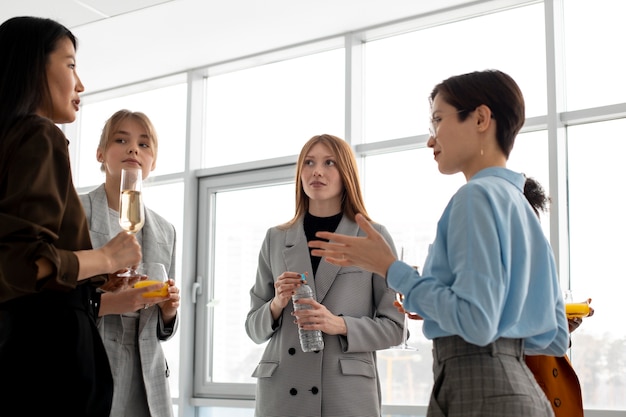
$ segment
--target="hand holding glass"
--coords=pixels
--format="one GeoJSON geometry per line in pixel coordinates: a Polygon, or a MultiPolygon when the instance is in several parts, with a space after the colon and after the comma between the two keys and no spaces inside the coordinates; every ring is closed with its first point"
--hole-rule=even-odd
{"type": "Polygon", "coordinates": [[[134,288],[141,288],[157,284],[163,284],[160,289],[143,293],[142,296],[147,298],[152,297],[168,297],[168,277],[164,265],[160,263],[143,263],[137,266],[135,271],[140,280],[134,284],[134,288]]]}

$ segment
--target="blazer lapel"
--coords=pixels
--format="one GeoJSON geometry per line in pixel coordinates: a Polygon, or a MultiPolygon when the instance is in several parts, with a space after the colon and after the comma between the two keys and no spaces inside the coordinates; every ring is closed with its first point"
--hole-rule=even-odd
{"type": "Polygon", "coordinates": [[[90,228],[92,243],[95,249],[104,246],[110,239],[109,235],[110,231],[109,212],[107,199],[104,184],[101,184],[100,186],[88,194],[88,196],[90,203],[90,213],[88,213],[88,217],[90,220],[90,228]]]}
{"type": "MultiPolygon", "coordinates": [[[[141,231],[142,233],[142,263],[148,263],[155,262],[164,263],[166,271],[170,269],[169,260],[165,262],[166,257],[160,253],[160,244],[165,240],[156,220],[152,213],[149,209],[145,208],[145,222],[141,231]]],[[[141,334],[153,313],[157,310],[152,308],[145,310],[140,310],[139,333],[141,334]]]]}
{"type": "MultiPolygon", "coordinates": [[[[322,258],[318,267],[316,276],[315,277],[317,302],[322,302],[324,298],[330,289],[341,267],[341,266],[334,265],[327,262],[322,258]]],[[[358,225],[354,222],[350,220],[344,215],[341,220],[336,230],[336,233],[352,236],[356,235],[358,231],[358,225]]]]}
{"type": "MultiPolygon", "coordinates": [[[[313,276],[309,250],[301,218],[294,226],[287,230],[285,240],[285,248],[283,252],[283,257],[287,271],[302,272],[308,272],[308,283],[312,288],[316,296],[317,302],[322,302],[332,285],[341,267],[327,263],[323,258],[320,262],[317,270],[317,274],[313,276]]],[[[335,232],[353,236],[357,234],[359,225],[343,216],[335,232]]]]}
{"type": "MultiPolygon", "coordinates": [[[[158,243],[159,241],[155,232],[156,232],[154,228],[151,214],[149,210],[145,209],[145,222],[142,231],[142,263],[159,262],[154,258],[158,256],[158,243]]],[[[166,269],[169,267],[166,265],[166,269]]]]}
{"type": "Polygon", "coordinates": [[[285,238],[285,247],[283,251],[283,258],[285,265],[286,271],[289,271],[301,273],[307,273],[308,277],[307,282],[315,293],[315,285],[307,242],[302,223],[302,219],[300,219],[290,228],[286,231],[285,238]]]}

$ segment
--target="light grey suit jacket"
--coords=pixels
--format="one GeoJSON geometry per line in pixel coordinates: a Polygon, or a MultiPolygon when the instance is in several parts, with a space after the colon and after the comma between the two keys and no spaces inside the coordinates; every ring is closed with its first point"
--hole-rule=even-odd
{"type": "MultiPolygon", "coordinates": [[[[153,306],[147,309],[140,310],[138,329],[139,351],[144,383],[151,415],[155,417],[173,417],[173,413],[168,381],[169,369],[160,342],[172,337],[178,327],[178,316],[171,325],[165,328],[158,306],[153,306]]],[[[176,233],[173,225],[152,210],[145,208],[145,223],[142,229],[143,236],[142,249],[142,262],[159,262],[164,264],[169,278],[174,278],[176,233]]],[[[99,248],[111,240],[107,199],[103,184],[91,192],[79,196],[83,205],[89,225],[90,234],[94,248],[99,248]]],[[[118,370],[126,366],[124,355],[120,354],[119,335],[125,333],[121,315],[107,315],[98,319],[98,329],[105,345],[111,366],[114,379],[114,404],[115,402],[115,393],[128,388],[128,382],[116,377],[118,370]]]]}
{"type": "MultiPolygon", "coordinates": [[[[256,402],[256,417],[337,416],[379,417],[381,412],[381,395],[376,362],[376,351],[400,344],[402,336],[403,316],[393,305],[395,292],[388,287],[385,279],[356,267],[342,267],[331,265],[322,259],[314,278],[304,229],[301,218],[294,226],[286,230],[275,227],[268,230],[260,252],[256,282],[250,291],[251,305],[245,324],[247,334],[256,343],[269,342],[260,361],[252,376],[257,377],[256,402]],[[317,301],[323,304],[333,314],[342,316],[347,326],[347,336],[324,335],[325,349],[317,353],[303,353],[300,346],[297,326],[292,315],[293,305],[289,303],[276,323],[271,316],[270,303],[275,294],[273,285],[276,277],[286,271],[308,273],[308,283],[313,288],[317,301]]],[[[335,232],[350,235],[364,235],[357,224],[343,216],[335,232]]],[[[382,225],[374,225],[392,247],[393,242],[387,230],[382,225]]]]}

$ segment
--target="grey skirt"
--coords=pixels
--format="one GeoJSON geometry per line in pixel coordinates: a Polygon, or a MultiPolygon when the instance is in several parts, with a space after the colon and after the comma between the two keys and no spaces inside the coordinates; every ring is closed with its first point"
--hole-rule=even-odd
{"type": "Polygon", "coordinates": [[[433,362],[434,384],[426,417],[502,417],[506,416],[525,417],[554,417],[550,404],[523,359],[523,339],[499,339],[488,345],[483,347],[467,343],[458,335],[433,339],[433,362]]]}

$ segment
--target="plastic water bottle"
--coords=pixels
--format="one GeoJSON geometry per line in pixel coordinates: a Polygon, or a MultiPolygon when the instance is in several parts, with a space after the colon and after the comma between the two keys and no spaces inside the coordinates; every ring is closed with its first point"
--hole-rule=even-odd
{"type": "MultiPolygon", "coordinates": [[[[324,343],[322,333],[320,330],[304,330],[299,327],[298,330],[301,347],[303,352],[319,351],[324,349],[324,343]]],[[[292,297],[292,301],[294,301],[294,311],[309,309],[311,309],[311,306],[307,304],[295,303],[295,301],[303,298],[313,298],[313,292],[310,286],[304,283],[299,287],[297,288],[295,293],[292,297]]],[[[305,274],[301,274],[301,278],[303,282],[306,280],[305,274]]]]}

